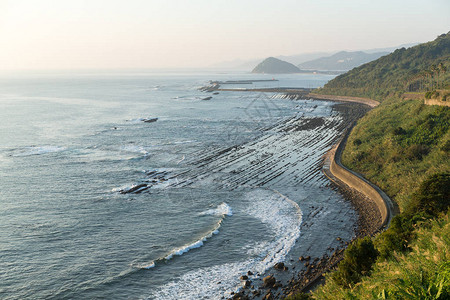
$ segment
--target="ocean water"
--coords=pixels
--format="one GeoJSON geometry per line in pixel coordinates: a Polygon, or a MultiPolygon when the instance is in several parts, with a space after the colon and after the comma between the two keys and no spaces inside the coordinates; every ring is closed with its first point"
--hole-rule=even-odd
{"type": "MultiPolygon", "coordinates": [[[[46,298],[53,299],[208,299],[225,297],[242,286],[239,277],[251,270],[255,275],[267,273],[275,263],[289,260],[309,251],[321,252],[334,243],[335,234],[349,239],[354,233],[351,225],[356,217],[350,206],[329,184],[320,171],[321,157],[339,134],[342,119],[329,102],[291,99],[281,94],[246,92],[205,93],[197,89],[212,80],[273,79],[266,75],[243,74],[127,72],[119,73],[82,73],[0,74],[0,296],[5,299],[46,298]],[[157,122],[143,122],[156,117],[157,122]],[[333,234],[324,236],[324,229],[333,234]],[[212,100],[201,100],[212,95],[212,100]]],[[[284,75],[275,77],[280,81],[255,83],[244,87],[318,87],[333,77],[322,75],[284,75]]]]}

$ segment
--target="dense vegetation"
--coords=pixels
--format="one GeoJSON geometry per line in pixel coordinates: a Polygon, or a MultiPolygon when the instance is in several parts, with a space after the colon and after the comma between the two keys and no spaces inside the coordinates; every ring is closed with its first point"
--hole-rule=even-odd
{"type": "Polygon", "coordinates": [[[389,55],[384,56],[376,60],[363,65],[337,77],[328,83],[321,89],[317,93],[367,97],[382,101],[388,96],[400,95],[406,91],[425,91],[440,88],[448,88],[450,80],[450,72],[446,72],[450,69],[450,31],[449,33],[440,35],[437,39],[428,43],[421,44],[407,49],[403,48],[397,50],[389,55]]]}
{"type": "Polygon", "coordinates": [[[367,53],[360,51],[350,52],[342,51],[327,57],[323,57],[313,60],[301,63],[297,66],[301,69],[310,70],[340,70],[338,71],[348,70],[379,58],[384,55],[388,54],[388,52],[367,53]]]}
{"type": "Polygon", "coordinates": [[[327,276],[325,285],[319,288],[311,295],[300,295],[291,299],[440,299],[450,299],[450,226],[448,209],[450,204],[450,173],[440,173],[431,176],[425,180],[417,191],[413,193],[411,197],[412,201],[406,205],[405,211],[394,218],[388,230],[380,234],[373,239],[367,237],[355,241],[347,249],[343,260],[336,271],[327,276]]]}
{"type": "Polygon", "coordinates": [[[441,64],[441,68],[449,65],[450,34],[445,34],[434,41],[408,49],[402,49],[340,76],[329,83],[319,92],[332,94],[373,97],[383,102],[359,121],[350,134],[342,158],[343,164],[361,174],[380,187],[398,204],[400,212],[392,221],[388,229],[374,237],[357,240],[346,250],[343,260],[335,271],[327,276],[326,283],[310,295],[298,295],[298,299],[312,298],[317,299],[450,299],[450,225],[449,221],[450,193],[450,107],[425,105],[423,100],[403,100],[401,94],[407,89],[424,89],[430,92],[424,96],[432,98],[450,83],[448,73],[439,73],[435,66],[441,64]],[[416,75],[428,70],[435,70],[435,76],[423,77],[416,75]]]}

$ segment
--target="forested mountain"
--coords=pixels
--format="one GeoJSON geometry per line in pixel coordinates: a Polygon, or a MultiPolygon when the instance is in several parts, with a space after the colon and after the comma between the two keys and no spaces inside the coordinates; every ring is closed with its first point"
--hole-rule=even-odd
{"type": "Polygon", "coordinates": [[[336,94],[354,96],[363,96],[381,100],[387,95],[396,93],[398,95],[406,91],[425,91],[444,87],[449,85],[450,77],[448,70],[450,70],[450,32],[441,35],[433,41],[415,46],[407,49],[403,48],[397,50],[390,54],[363,65],[337,77],[329,82],[321,89],[317,92],[327,94],[336,94]]]}
{"type": "Polygon", "coordinates": [[[360,51],[350,52],[342,51],[327,57],[323,57],[302,63],[297,66],[301,69],[310,70],[329,70],[344,71],[352,69],[361,65],[379,58],[380,57],[389,53],[387,52],[367,53],[360,51]]]}

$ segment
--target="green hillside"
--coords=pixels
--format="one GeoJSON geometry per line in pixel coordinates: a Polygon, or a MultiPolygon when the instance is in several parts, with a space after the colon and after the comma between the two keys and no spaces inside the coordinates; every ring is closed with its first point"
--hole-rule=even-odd
{"type": "Polygon", "coordinates": [[[367,53],[360,51],[349,52],[345,51],[341,51],[330,56],[320,58],[302,63],[297,66],[301,69],[310,70],[337,70],[341,71],[345,70],[349,70],[388,54],[388,52],[367,53]]]}
{"type": "Polygon", "coordinates": [[[318,90],[317,93],[367,97],[382,101],[389,95],[395,95],[399,96],[405,92],[424,92],[435,89],[448,88],[450,81],[450,32],[441,35],[433,41],[415,46],[407,49],[404,48],[398,49],[389,55],[384,56],[376,60],[363,65],[337,77],[326,84],[323,88],[318,90]]]}
{"type": "Polygon", "coordinates": [[[449,73],[444,70],[450,63],[450,34],[443,34],[434,41],[408,49],[402,49],[337,77],[317,92],[325,94],[363,96],[377,99],[382,103],[360,119],[350,134],[342,156],[343,164],[359,173],[383,189],[398,205],[400,212],[392,221],[388,229],[374,237],[357,240],[350,245],[336,271],[328,274],[325,284],[309,295],[296,295],[292,299],[450,299],[450,227],[449,223],[450,187],[450,107],[424,104],[424,99],[405,100],[401,97],[406,92],[420,93],[429,97],[449,87],[449,73]]]}

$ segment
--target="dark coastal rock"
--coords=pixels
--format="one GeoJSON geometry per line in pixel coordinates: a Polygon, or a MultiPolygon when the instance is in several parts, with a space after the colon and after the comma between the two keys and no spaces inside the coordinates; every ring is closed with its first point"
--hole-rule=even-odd
{"type": "Polygon", "coordinates": [[[250,271],[248,271],[247,274],[248,276],[252,276],[254,273],[250,271]]]}
{"type": "Polygon", "coordinates": [[[288,269],[288,267],[282,262],[276,264],[275,263],[274,268],[281,271],[287,271],[288,269]]]}
{"type": "Polygon", "coordinates": [[[247,280],[248,278],[248,276],[244,275],[240,277],[240,280],[247,280]]]}
{"type": "Polygon", "coordinates": [[[246,280],[243,285],[244,288],[249,288],[251,285],[251,281],[250,280],[246,280]]]}
{"type": "Polygon", "coordinates": [[[280,263],[276,263],[274,266],[275,269],[279,270],[283,270],[285,266],[283,262],[278,262],[280,263]]]}
{"type": "Polygon", "coordinates": [[[274,298],[271,292],[269,291],[263,298],[263,300],[270,300],[274,299],[274,298]]]}
{"type": "Polygon", "coordinates": [[[273,285],[273,289],[277,289],[281,287],[282,287],[282,283],[281,282],[277,282],[273,285]]]}
{"type": "Polygon", "coordinates": [[[139,193],[148,188],[147,184],[139,184],[127,190],[124,190],[118,191],[122,194],[133,193],[139,193]]]}
{"type": "Polygon", "coordinates": [[[237,300],[247,300],[249,299],[248,296],[247,296],[240,292],[236,293],[235,293],[232,298],[232,299],[237,300]]]}
{"type": "Polygon", "coordinates": [[[310,256],[306,256],[305,259],[306,260],[308,261],[312,258],[310,256]]]}
{"type": "Polygon", "coordinates": [[[152,123],[157,121],[159,119],[157,118],[152,118],[148,119],[143,119],[142,121],[146,123],[152,123]]]}
{"type": "Polygon", "coordinates": [[[306,259],[302,256],[300,256],[299,259],[300,261],[304,261],[306,259]]]}
{"type": "Polygon", "coordinates": [[[273,275],[269,275],[263,278],[263,287],[265,287],[272,288],[273,286],[276,282],[276,280],[274,276],[273,275]]]}

